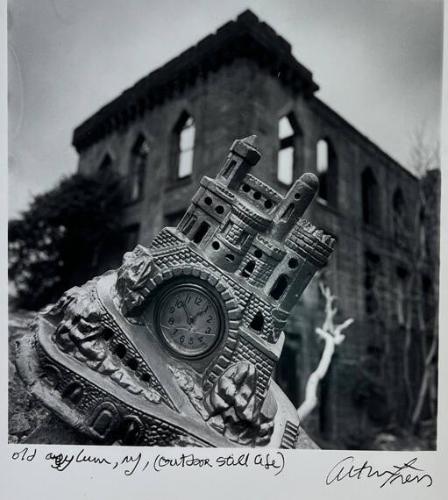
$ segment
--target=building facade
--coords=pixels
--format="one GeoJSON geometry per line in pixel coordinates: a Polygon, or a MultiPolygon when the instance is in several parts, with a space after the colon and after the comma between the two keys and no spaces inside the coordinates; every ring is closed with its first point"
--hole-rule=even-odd
{"type": "MultiPolygon", "coordinates": [[[[378,430],[401,422],[419,387],[423,365],[418,355],[408,376],[411,394],[403,384],[403,351],[407,329],[405,300],[408,290],[424,289],[433,318],[437,300],[432,294],[436,284],[438,253],[433,244],[419,260],[419,275],[415,277],[415,240],[412,229],[421,189],[419,179],[406,170],[314,95],[319,90],[311,72],[293,57],[290,44],[250,11],[246,11],[162,67],[151,73],[97,112],[74,131],[73,144],[79,154],[79,171],[86,174],[103,169],[114,169],[123,175],[127,183],[127,201],[123,211],[123,231],[120,241],[110,242],[102,260],[103,269],[117,265],[123,252],[138,243],[148,245],[163,226],[174,226],[180,221],[204,175],[215,177],[233,139],[256,134],[263,155],[254,174],[284,194],[303,172],[316,172],[320,181],[319,195],[311,210],[310,218],[337,242],[334,254],[320,279],[326,282],[338,299],[338,319],[355,318],[345,341],[338,349],[329,372],[320,386],[320,404],[307,423],[307,430],[322,444],[351,447],[378,430]]],[[[324,319],[324,303],[315,279],[296,307],[293,319],[286,328],[287,334],[277,377],[294,403],[303,401],[306,381],[317,364],[323,347],[313,331],[324,319]]],[[[418,331],[411,334],[411,348],[417,351],[421,342],[418,331]]],[[[258,200],[267,212],[272,208],[267,198],[258,200]]],[[[262,196],[253,189],[252,197],[262,196]]]]}

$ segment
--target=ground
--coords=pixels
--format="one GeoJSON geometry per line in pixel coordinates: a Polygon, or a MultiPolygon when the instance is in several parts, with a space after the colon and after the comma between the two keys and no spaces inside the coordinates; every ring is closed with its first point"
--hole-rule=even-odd
{"type": "Polygon", "coordinates": [[[10,311],[9,316],[9,383],[8,388],[9,406],[8,410],[9,434],[9,443],[16,443],[25,442],[31,444],[53,443],[58,444],[89,444],[88,440],[81,435],[75,432],[47,409],[34,397],[27,392],[18,374],[14,363],[16,342],[28,328],[28,323],[32,320],[34,313],[23,311],[10,311]]]}
{"type": "MultiPolygon", "coordinates": [[[[28,325],[36,313],[22,310],[9,311],[9,384],[8,388],[9,396],[9,443],[48,444],[77,444],[82,445],[94,443],[84,436],[76,432],[47,409],[34,397],[27,392],[18,374],[14,362],[15,356],[16,342],[28,329],[28,325]]],[[[436,449],[436,428],[435,423],[429,423],[419,437],[414,436],[404,431],[387,431],[379,433],[368,441],[358,445],[356,448],[378,450],[421,450],[436,449]]],[[[302,449],[316,448],[315,444],[309,439],[305,432],[300,432],[298,447],[302,449]]],[[[332,443],[327,446],[334,449],[339,447],[332,443]]],[[[320,443],[321,447],[326,448],[325,443],[320,443]]]]}

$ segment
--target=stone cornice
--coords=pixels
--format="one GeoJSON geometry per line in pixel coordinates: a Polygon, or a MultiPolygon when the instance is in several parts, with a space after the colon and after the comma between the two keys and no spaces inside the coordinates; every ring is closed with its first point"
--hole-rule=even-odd
{"type": "Polygon", "coordinates": [[[307,96],[312,95],[318,88],[312,77],[312,73],[297,61],[292,54],[290,44],[265,23],[259,20],[251,11],[247,10],[237,17],[236,21],[230,21],[195,45],[145,77],[102,108],[75,129],[72,143],[79,153],[115,130],[124,128],[139,116],[192,85],[199,79],[239,58],[253,59],[261,67],[278,77],[281,82],[295,93],[303,92],[307,96]]]}

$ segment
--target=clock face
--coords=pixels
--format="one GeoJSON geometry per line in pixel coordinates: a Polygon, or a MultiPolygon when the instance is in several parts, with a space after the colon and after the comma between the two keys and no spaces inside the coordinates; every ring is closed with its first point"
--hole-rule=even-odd
{"type": "Polygon", "coordinates": [[[176,354],[182,357],[200,357],[210,352],[220,339],[223,325],[221,308],[212,291],[199,284],[178,284],[168,287],[160,297],[156,309],[155,322],[159,334],[166,345],[176,354]]]}

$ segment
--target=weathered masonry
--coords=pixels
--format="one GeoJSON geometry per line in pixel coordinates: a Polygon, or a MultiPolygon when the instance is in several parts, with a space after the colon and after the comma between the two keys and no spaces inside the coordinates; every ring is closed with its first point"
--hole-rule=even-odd
{"type": "MultiPolygon", "coordinates": [[[[251,12],[246,11],[128,89],[76,128],[72,142],[79,154],[79,171],[87,173],[102,169],[115,169],[128,179],[128,199],[123,211],[123,237],[115,246],[115,252],[103,255],[103,268],[117,265],[123,252],[138,243],[148,245],[163,226],[175,226],[183,216],[203,175],[214,177],[222,166],[220,161],[235,138],[256,134],[264,157],[256,167],[256,175],[283,195],[303,172],[316,173],[320,181],[319,197],[309,214],[314,222],[337,240],[336,249],[324,275],[337,297],[341,315],[354,317],[355,322],[322,386],[321,403],[308,428],[315,437],[349,445],[352,440],[399,417],[404,391],[400,375],[404,334],[400,298],[412,270],[412,237],[409,233],[417,204],[419,181],[317,97],[318,87],[311,72],[293,57],[290,44],[251,12]],[[359,395],[362,379],[371,372],[388,390],[373,403],[359,395]]],[[[315,366],[322,347],[315,337],[314,328],[323,318],[323,302],[313,282],[302,298],[288,327],[288,334],[277,376],[293,401],[298,404],[303,398],[306,379],[315,366]]],[[[434,221],[426,222],[421,214],[428,241],[426,258],[417,286],[429,292],[436,279],[438,257],[434,221]]],[[[248,183],[241,188],[266,213],[274,209],[276,197],[248,183]]],[[[263,280],[264,270],[245,255],[245,271],[248,280],[263,280]]],[[[416,360],[411,381],[416,389],[422,367],[416,360]]],[[[433,318],[436,298],[428,298],[426,315],[433,318]]],[[[228,238],[237,241],[241,236],[238,229],[226,228],[228,238]]],[[[438,180],[434,173],[429,180],[438,190],[438,180]]],[[[196,238],[201,238],[201,228],[196,228],[196,238]]]]}

